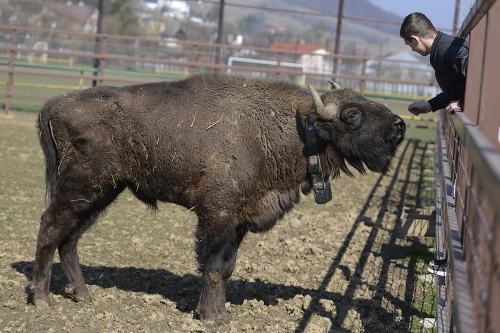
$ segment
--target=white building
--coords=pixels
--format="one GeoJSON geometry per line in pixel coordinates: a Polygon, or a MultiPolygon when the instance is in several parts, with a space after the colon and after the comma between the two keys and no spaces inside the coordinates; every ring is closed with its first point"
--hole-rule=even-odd
{"type": "Polygon", "coordinates": [[[299,63],[303,65],[306,72],[319,73],[332,73],[333,67],[332,59],[333,51],[322,45],[317,44],[291,43],[279,42],[270,45],[270,48],[274,49],[290,51],[296,51],[306,53],[301,55],[300,56],[299,63]]]}
{"type": "Polygon", "coordinates": [[[181,19],[188,19],[190,15],[190,8],[189,4],[185,1],[171,0],[144,0],[145,4],[149,9],[154,10],[162,11],[166,17],[171,17],[181,19]]]}

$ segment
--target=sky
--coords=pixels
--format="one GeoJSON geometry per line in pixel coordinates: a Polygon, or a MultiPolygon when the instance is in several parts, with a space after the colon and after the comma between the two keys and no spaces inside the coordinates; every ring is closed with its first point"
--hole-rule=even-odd
{"type": "MultiPolygon", "coordinates": [[[[431,21],[437,30],[444,29],[452,29],[454,20],[456,0],[369,0],[379,7],[387,11],[398,15],[404,18],[407,15],[413,12],[420,12],[426,15],[431,21]]],[[[473,2],[472,0],[460,0],[459,22],[459,29],[461,24],[469,12],[470,6],[473,2]]]]}

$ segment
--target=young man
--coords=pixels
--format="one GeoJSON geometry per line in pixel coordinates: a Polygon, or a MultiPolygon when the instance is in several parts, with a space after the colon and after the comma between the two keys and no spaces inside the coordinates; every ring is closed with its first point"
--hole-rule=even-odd
{"type": "Polygon", "coordinates": [[[464,101],[466,77],[469,49],[469,43],[463,39],[446,34],[440,31],[437,31],[429,19],[422,13],[415,12],[407,16],[401,25],[400,34],[404,41],[413,51],[418,53],[423,56],[430,55],[430,63],[435,71],[435,76],[438,83],[443,92],[426,102],[414,102],[408,106],[408,110],[415,115],[426,113],[444,108],[449,112],[453,112],[457,110],[462,110],[464,101]]]}
{"type": "MultiPolygon", "coordinates": [[[[443,92],[426,102],[414,102],[408,106],[408,111],[415,115],[426,113],[444,108],[450,112],[462,110],[464,103],[465,88],[469,49],[469,43],[463,39],[456,37],[437,31],[429,19],[422,13],[415,12],[407,16],[401,25],[400,34],[404,41],[413,51],[418,53],[423,56],[430,55],[430,62],[435,72],[435,76],[438,83],[443,92]]],[[[447,273],[447,259],[435,259],[430,262],[427,271],[440,276],[445,276],[447,273]]]]}

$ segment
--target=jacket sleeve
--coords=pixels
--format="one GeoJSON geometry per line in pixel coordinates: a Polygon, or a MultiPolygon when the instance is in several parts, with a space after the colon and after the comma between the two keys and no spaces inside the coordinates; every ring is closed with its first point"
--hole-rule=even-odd
{"type": "MultiPolygon", "coordinates": [[[[455,71],[458,77],[463,78],[464,82],[466,79],[468,64],[468,48],[461,47],[454,61],[453,62],[453,68],[455,71]]],[[[462,96],[459,101],[459,105],[463,110],[465,96],[462,96]]]]}
{"type": "Polygon", "coordinates": [[[446,107],[451,101],[444,93],[441,93],[436,96],[428,101],[431,106],[431,110],[434,112],[441,109],[446,107]]]}
{"type": "Polygon", "coordinates": [[[452,67],[458,77],[465,79],[467,74],[468,58],[468,49],[469,48],[461,47],[455,58],[453,60],[452,67]]]}

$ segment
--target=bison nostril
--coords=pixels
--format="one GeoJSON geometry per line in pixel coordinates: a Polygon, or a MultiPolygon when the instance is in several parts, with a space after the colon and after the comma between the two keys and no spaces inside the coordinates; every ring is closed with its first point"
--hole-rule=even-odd
{"type": "Polygon", "coordinates": [[[397,127],[399,127],[404,133],[406,129],[406,126],[405,121],[401,118],[397,117],[399,118],[394,122],[394,126],[397,127]]]}

